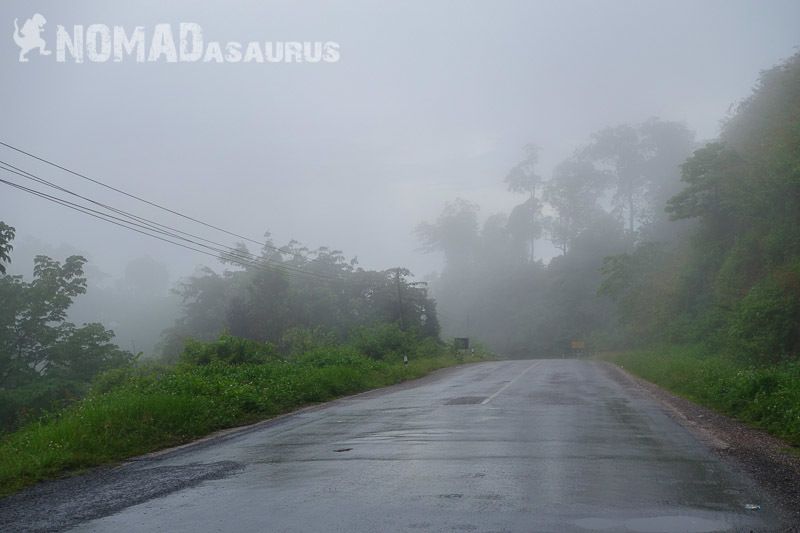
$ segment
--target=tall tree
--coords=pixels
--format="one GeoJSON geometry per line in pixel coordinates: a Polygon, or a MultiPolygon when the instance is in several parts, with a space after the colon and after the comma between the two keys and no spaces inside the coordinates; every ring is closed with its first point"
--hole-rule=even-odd
{"type": "Polygon", "coordinates": [[[435,223],[422,222],[417,226],[416,232],[423,245],[422,249],[427,252],[443,252],[445,256],[446,267],[454,273],[464,273],[470,271],[474,263],[476,246],[479,240],[478,233],[478,206],[462,199],[458,199],[447,204],[435,223]]]}
{"type": "MultiPolygon", "coordinates": [[[[163,353],[169,359],[180,352],[186,338],[209,339],[226,330],[236,336],[283,346],[297,345],[292,339],[302,337],[299,331],[312,331],[343,340],[355,329],[383,322],[396,323],[410,334],[437,337],[439,330],[435,304],[429,297],[425,285],[409,281],[412,273],[402,268],[383,271],[369,271],[359,268],[355,259],[347,260],[341,251],[326,247],[310,250],[294,240],[282,248],[273,246],[267,233],[267,246],[263,248],[260,257],[250,253],[244,245],[240,245],[237,255],[250,257],[252,264],[219,274],[207,268],[182,283],[177,291],[184,297],[184,313],[164,335],[163,353]]],[[[222,256],[219,260],[230,265],[229,257],[222,256]]]]}
{"type": "Polygon", "coordinates": [[[12,241],[13,241],[15,234],[15,228],[11,227],[0,221],[0,275],[4,275],[6,272],[6,267],[4,263],[10,263],[10,254],[13,249],[12,241]]]}
{"type": "Polygon", "coordinates": [[[525,154],[523,159],[508,172],[504,180],[509,191],[528,195],[526,201],[515,209],[509,217],[509,223],[515,232],[523,231],[527,235],[530,262],[535,261],[535,240],[540,237],[542,232],[541,205],[537,197],[537,189],[542,182],[542,177],[535,172],[539,157],[539,147],[533,144],[527,144],[523,148],[525,154]]]}
{"type": "Polygon", "coordinates": [[[543,197],[555,214],[547,220],[548,233],[552,242],[564,255],[583,231],[587,229],[600,210],[598,200],[608,183],[608,176],[594,167],[590,162],[574,155],[561,163],[554,170],[552,179],[545,184],[543,197]]]}
{"type": "Polygon", "coordinates": [[[610,177],[611,200],[615,211],[621,219],[625,220],[629,236],[633,239],[639,229],[652,222],[662,212],[667,198],[677,190],[680,178],[679,166],[692,150],[693,134],[682,124],[651,119],[636,125],[621,125],[604,129],[594,134],[591,143],[581,150],[580,156],[593,164],[598,171],[605,173],[610,177]]]}

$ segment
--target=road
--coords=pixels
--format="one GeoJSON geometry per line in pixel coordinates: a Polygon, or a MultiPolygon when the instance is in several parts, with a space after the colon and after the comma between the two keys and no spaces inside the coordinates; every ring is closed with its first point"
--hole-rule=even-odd
{"type": "MultiPolygon", "coordinates": [[[[140,502],[96,519],[76,523],[71,531],[151,532],[264,531],[288,532],[479,531],[670,531],[769,530],[780,525],[779,512],[755,484],[721,461],[641,390],[601,363],[575,360],[531,360],[480,363],[449,370],[414,383],[344,399],[209,443],[134,462],[123,468],[140,502]],[[145,493],[163,482],[161,492],[145,493]],[[747,504],[759,504],[760,510],[747,510],[747,504]],[[213,472],[193,479],[193,472],[213,472]]],[[[111,494],[121,490],[118,483],[100,479],[74,489],[74,501],[81,501],[81,492],[111,494]],[[104,492],[103,483],[114,484],[104,492]]]]}

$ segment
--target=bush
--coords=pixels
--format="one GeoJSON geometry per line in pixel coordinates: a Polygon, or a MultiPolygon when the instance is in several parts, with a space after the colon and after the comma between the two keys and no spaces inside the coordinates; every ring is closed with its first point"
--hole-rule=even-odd
{"type": "Polygon", "coordinates": [[[289,357],[298,356],[319,348],[328,348],[338,345],[338,339],[334,333],[322,327],[308,328],[297,328],[289,328],[283,335],[279,344],[280,351],[284,356],[289,357]]]}
{"type": "Polygon", "coordinates": [[[791,352],[796,348],[800,305],[797,292],[788,290],[773,277],[762,281],[755,285],[737,305],[730,322],[728,333],[732,344],[730,349],[748,359],[774,361],[791,352]]]}
{"type": "Polygon", "coordinates": [[[184,350],[180,358],[181,362],[196,365],[207,365],[215,362],[219,362],[227,364],[264,363],[278,359],[276,347],[269,343],[262,343],[229,335],[224,333],[217,341],[203,342],[187,339],[184,350]]]}
{"type": "Polygon", "coordinates": [[[349,343],[361,353],[376,360],[400,358],[404,355],[415,353],[415,349],[420,339],[414,332],[402,330],[397,323],[383,323],[368,327],[359,327],[350,334],[349,343]]]}
{"type": "Polygon", "coordinates": [[[374,366],[372,361],[367,359],[352,346],[337,346],[333,347],[316,347],[293,359],[298,363],[320,368],[330,366],[338,366],[347,365],[359,367],[374,366]]]}
{"type": "Polygon", "coordinates": [[[0,390],[0,432],[12,431],[24,423],[35,419],[44,413],[62,408],[83,397],[89,387],[85,382],[55,378],[42,378],[29,384],[13,389],[0,390]]]}
{"type": "Polygon", "coordinates": [[[709,356],[701,345],[664,348],[638,352],[629,352],[615,357],[614,361],[633,373],[698,403],[703,404],[767,430],[796,444],[800,444],[800,361],[796,360],[761,366],[717,355],[709,356]]]}
{"type": "Polygon", "coordinates": [[[88,396],[59,412],[28,425],[0,440],[0,496],[35,482],[64,472],[113,461],[191,440],[215,430],[251,422],[305,405],[422,376],[430,371],[460,362],[450,354],[444,355],[435,340],[427,339],[417,342],[400,329],[387,328],[362,337],[370,340],[373,349],[402,346],[416,354],[406,366],[399,362],[366,357],[351,345],[326,347],[318,346],[288,361],[277,358],[273,346],[223,335],[219,340],[207,343],[191,342],[184,353],[184,364],[171,367],[148,365],[111,370],[97,376],[88,396]]]}

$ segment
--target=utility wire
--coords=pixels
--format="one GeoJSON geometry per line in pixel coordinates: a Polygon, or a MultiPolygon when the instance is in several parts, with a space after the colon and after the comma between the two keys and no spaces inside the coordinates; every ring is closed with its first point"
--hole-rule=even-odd
{"type": "MultiPolygon", "coordinates": [[[[80,212],[111,223],[158,239],[214,257],[219,259],[219,256],[200,249],[185,245],[136,229],[137,224],[101,212],[75,203],[64,200],[59,198],[0,178],[0,182],[23,191],[80,212]]],[[[256,263],[247,261],[241,258],[228,259],[244,266],[260,266],[256,263]]],[[[142,225],[138,225],[139,227],[149,229],[142,225]]],[[[169,235],[168,233],[161,231],[162,234],[169,235]]]]}
{"type": "MultiPolygon", "coordinates": [[[[239,257],[249,261],[256,261],[257,259],[249,253],[203,237],[174,228],[91,199],[56,184],[4,161],[0,160],[0,168],[7,171],[71,195],[132,220],[126,220],[108,215],[117,220],[132,223],[139,227],[160,233],[195,244],[218,251],[223,255],[223,259],[227,259],[231,256],[239,257]],[[223,248],[222,250],[202,244],[177,234],[181,234],[223,248]]],[[[341,281],[340,279],[325,275],[306,271],[292,266],[261,259],[257,261],[272,265],[276,268],[331,280],[341,281]]],[[[91,209],[96,214],[105,214],[91,209]]],[[[80,204],[71,204],[78,207],[80,204]]]]}
{"type": "Polygon", "coordinates": [[[53,202],[74,210],[105,221],[149,236],[185,248],[217,258],[218,256],[209,252],[195,248],[144,232],[118,222],[109,219],[101,215],[90,212],[88,208],[82,208],[70,202],[56,198],[46,194],[0,178],[0,183],[8,185],[12,187],[53,202]]]}
{"type": "MultiPolygon", "coordinates": [[[[242,266],[255,268],[264,271],[280,271],[288,275],[292,274],[296,275],[300,273],[317,277],[322,276],[315,273],[293,269],[285,269],[286,265],[271,263],[267,266],[264,261],[260,261],[242,253],[237,254],[230,251],[199,243],[163,230],[118,217],[51,195],[0,178],[0,182],[9,186],[90,216],[159,240],[216,258],[229,261],[242,266]],[[208,249],[205,250],[168,239],[163,236],[181,240],[208,249]],[[206,250],[211,250],[221,255],[214,254],[206,250]]],[[[327,277],[323,279],[334,281],[345,281],[338,278],[327,277]]]]}
{"type": "MultiPolygon", "coordinates": [[[[207,255],[216,259],[220,259],[220,256],[204,250],[149,233],[128,225],[130,222],[121,222],[113,220],[113,217],[62,199],[10,182],[6,180],[0,179],[0,182],[71,209],[113,224],[174,245],[207,255]]],[[[277,271],[289,275],[289,273],[273,266],[268,268],[262,264],[255,261],[249,261],[240,257],[225,257],[224,259],[232,263],[266,272],[273,272],[277,271]]],[[[295,274],[289,276],[295,278],[295,274]]]]}
{"type": "Polygon", "coordinates": [[[73,175],[128,197],[165,211],[191,221],[221,232],[270,249],[289,255],[293,255],[297,257],[305,257],[300,254],[289,252],[269,244],[243,236],[220,227],[203,221],[164,206],[95,179],[73,170],[4,142],[0,140],[0,145],[73,175]]]}
{"type": "MultiPolygon", "coordinates": [[[[229,261],[243,266],[254,267],[263,271],[276,270],[288,273],[294,273],[315,274],[288,268],[284,265],[260,260],[246,253],[233,249],[222,249],[200,243],[164,230],[115,216],[35,190],[4,180],[0,181],[21,190],[100,219],[150,236],[154,236],[135,229],[135,227],[184,241],[216,252],[220,255],[211,255],[217,259],[229,261]]],[[[193,246],[189,248],[198,252],[193,246]]],[[[166,241],[175,244],[173,241],[166,241]]]]}
{"type": "Polygon", "coordinates": [[[7,171],[37,182],[84,200],[103,208],[141,222],[154,228],[156,227],[165,228],[175,232],[213,244],[220,244],[215,242],[193,234],[176,229],[113,207],[91,199],[64,188],[24,170],[18,168],[4,161],[0,160],[0,168],[7,171]]]}

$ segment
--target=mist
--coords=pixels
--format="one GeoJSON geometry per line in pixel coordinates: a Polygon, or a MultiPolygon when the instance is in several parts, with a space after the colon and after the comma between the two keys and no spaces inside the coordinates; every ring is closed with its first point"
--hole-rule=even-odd
{"type": "MultiPolygon", "coordinates": [[[[68,167],[170,207],[258,239],[268,229],[280,243],[295,238],[311,246],[327,245],[347,252],[372,269],[404,265],[420,276],[441,268],[441,258],[418,254],[414,225],[435,215],[445,202],[457,196],[482,203],[485,214],[508,209],[515,199],[499,183],[527,142],[541,146],[541,172],[545,175],[593,132],[615,124],[639,122],[654,116],[684,123],[702,139],[715,137],[730,106],[746,95],[761,70],[790,55],[796,43],[796,2],[770,2],[769,10],[754,2],[683,2],[664,4],[633,2],[414,2],[380,7],[367,2],[293,4],[282,2],[197,5],[193,2],[147,3],[110,7],[101,2],[41,3],[35,7],[48,17],[50,36],[57,25],[94,24],[153,27],[157,23],[197,22],[208,40],[338,41],[342,59],[328,64],[83,63],[17,62],[17,49],[9,39],[2,58],[5,139],[68,167]]],[[[3,192],[3,217],[19,229],[21,240],[28,235],[56,246],[66,242],[89,253],[99,269],[120,274],[128,260],[147,254],[167,259],[176,279],[204,260],[174,247],[96,223],[24,195],[3,192]]],[[[1,11],[7,23],[30,16],[28,2],[4,2],[1,11]]],[[[98,190],[97,194],[125,209],[129,199],[98,190]]],[[[64,183],[80,189],[84,183],[63,175],[64,183]]],[[[3,152],[8,161],[19,162],[14,153],[3,152]]]]}
{"type": "MultiPolygon", "coordinates": [[[[800,10],[794,2],[772,2],[768,10],[756,2],[683,2],[664,4],[634,2],[414,2],[380,7],[367,2],[291,4],[284,2],[197,5],[193,2],[149,3],[110,7],[100,2],[44,3],[35,7],[48,16],[50,37],[58,25],[145,27],[191,21],[203,27],[205,39],[337,42],[342,56],[334,63],[241,64],[101,62],[19,62],[11,40],[2,55],[5,142],[171,209],[259,241],[267,230],[281,245],[295,239],[312,248],[325,246],[342,251],[368,270],[405,266],[419,279],[427,279],[446,267],[442,253],[423,253],[414,229],[419,222],[434,219],[446,203],[460,198],[480,205],[479,221],[512,210],[518,199],[501,181],[531,142],[538,147],[537,173],[546,178],[595,132],[614,125],[640,123],[652,117],[683,124],[698,139],[713,139],[732,105],[745,96],[761,70],[788,56],[796,44],[796,23],[800,10]]],[[[172,284],[210,262],[207,257],[109,225],[18,191],[2,191],[2,218],[19,232],[12,273],[29,273],[34,255],[47,252],[62,260],[75,249],[88,258],[90,285],[118,293],[129,265],[143,257],[158,258],[172,284]]],[[[38,172],[82,194],[232,245],[239,240],[166,213],[3,148],[4,161],[38,172]]],[[[31,6],[24,2],[5,2],[0,11],[8,22],[28,17],[31,6]]],[[[545,263],[560,253],[548,239],[537,241],[537,258],[545,263]]],[[[99,320],[125,329],[109,308],[99,320]]],[[[149,333],[137,341],[149,351],[155,345],[149,333]]],[[[137,339],[125,334],[125,346],[136,346],[137,339]]]]}
{"type": "MultiPolygon", "coordinates": [[[[3,221],[17,231],[9,273],[31,280],[35,257],[83,257],[87,288],[69,309],[68,319],[77,324],[97,322],[112,330],[120,348],[149,357],[180,352],[183,338],[211,339],[230,329],[234,304],[253,298],[246,273],[251,261],[279,261],[290,275],[314,266],[320,276],[346,276],[401,271],[408,283],[422,282],[438,306],[442,337],[473,336],[505,355],[561,353],[570,342],[598,336],[598,347],[624,338],[610,293],[599,297],[605,260],[645,245],[681,246],[692,227],[692,220],[672,221],[666,211],[670,199],[683,189],[681,167],[696,149],[717,138],[765,69],[792,56],[800,8],[792,2],[773,2],[768,10],[753,2],[670,3],[610,2],[407,3],[380,7],[367,3],[243,3],[234,8],[185,2],[109,7],[97,2],[81,2],[69,7],[54,2],[36,8],[48,15],[42,30],[55,56],[32,53],[25,63],[11,40],[0,58],[7,82],[0,89],[5,105],[2,154],[5,176],[15,182],[44,178],[90,208],[115,209],[110,220],[5,185],[1,199],[3,221]],[[191,62],[158,51],[165,27],[174,51],[196,38],[201,44],[191,62]],[[196,310],[209,286],[219,283],[221,308],[196,310]],[[133,35],[142,32],[141,54],[124,52],[118,35],[133,35]],[[240,61],[249,42],[266,61],[240,61]],[[97,28],[110,40],[105,57],[98,53],[97,28]],[[241,42],[239,57],[229,56],[228,41],[241,42]],[[220,42],[217,59],[204,46],[220,42]]],[[[252,325],[245,336],[278,342],[287,327],[328,325],[346,337],[346,326],[304,311],[270,334],[252,325]]],[[[9,21],[27,18],[27,3],[7,2],[1,10],[9,21]]]]}
{"type": "Polygon", "coordinates": [[[795,0],[631,0],[193,1],[4,0],[0,6],[0,320],[0,530],[426,530],[795,530],[798,514],[800,409],[800,4],[795,0]]]}

